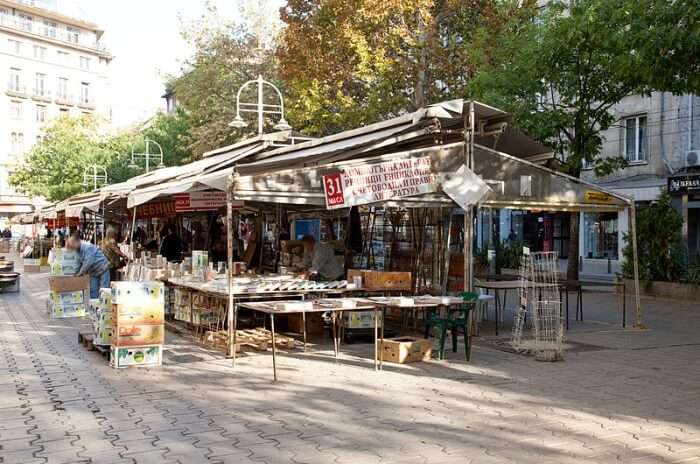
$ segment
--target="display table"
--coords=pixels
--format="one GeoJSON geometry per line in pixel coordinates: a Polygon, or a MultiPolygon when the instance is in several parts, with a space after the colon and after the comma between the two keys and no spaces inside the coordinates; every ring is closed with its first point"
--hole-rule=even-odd
{"type": "MultiPolygon", "coordinates": [[[[375,352],[374,357],[375,370],[380,369],[379,340],[379,310],[380,306],[365,298],[340,298],[336,299],[324,299],[304,302],[296,301],[272,301],[240,302],[237,306],[266,314],[270,317],[273,366],[273,378],[277,382],[275,330],[275,316],[282,315],[331,312],[332,320],[334,344],[334,355],[338,357],[340,346],[338,320],[342,320],[342,313],[346,311],[374,311],[375,352]],[[351,307],[346,303],[353,303],[351,307]]],[[[234,317],[233,343],[235,347],[236,341],[237,317],[234,317]]],[[[235,349],[233,355],[235,361],[235,349]]]]}

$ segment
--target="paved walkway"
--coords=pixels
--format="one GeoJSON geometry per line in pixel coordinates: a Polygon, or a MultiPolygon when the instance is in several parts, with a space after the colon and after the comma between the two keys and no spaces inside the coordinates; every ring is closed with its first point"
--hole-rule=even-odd
{"type": "Polygon", "coordinates": [[[24,275],[21,294],[0,294],[0,462],[7,463],[272,463],[515,463],[700,462],[700,305],[645,299],[648,331],[620,331],[617,321],[616,296],[586,294],[587,315],[600,322],[577,323],[568,337],[575,347],[561,363],[549,364],[499,350],[486,338],[476,342],[470,365],[465,363],[460,352],[446,361],[387,367],[383,373],[373,372],[367,345],[350,345],[340,361],[333,361],[329,349],[280,357],[280,383],[271,383],[270,355],[256,354],[242,358],[234,371],[222,356],[190,345],[187,341],[168,333],[167,354],[163,368],[112,370],[97,353],[86,351],[77,344],[77,321],[47,320],[44,309],[47,292],[46,275],[24,275]]]}

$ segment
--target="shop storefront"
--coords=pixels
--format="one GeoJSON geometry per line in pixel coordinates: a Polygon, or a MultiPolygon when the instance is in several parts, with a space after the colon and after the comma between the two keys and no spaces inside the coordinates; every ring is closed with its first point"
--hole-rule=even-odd
{"type": "Polygon", "coordinates": [[[684,243],[687,245],[688,255],[691,259],[697,259],[700,255],[700,173],[693,173],[674,176],[669,177],[667,186],[668,192],[673,198],[673,206],[680,213],[683,218],[683,223],[682,234],[684,243]]]}

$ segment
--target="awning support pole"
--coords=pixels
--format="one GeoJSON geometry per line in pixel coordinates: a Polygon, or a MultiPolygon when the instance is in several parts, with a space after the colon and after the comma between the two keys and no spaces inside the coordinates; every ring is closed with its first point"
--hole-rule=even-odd
{"type": "Polygon", "coordinates": [[[636,228],[636,207],[634,201],[632,201],[628,210],[631,229],[633,260],[634,283],[635,291],[636,319],[634,327],[640,329],[646,328],[645,327],[642,322],[640,295],[638,259],[638,250],[636,228]]]}
{"type": "Polygon", "coordinates": [[[228,354],[232,359],[232,367],[235,367],[236,355],[235,351],[236,337],[236,320],[234,295],[232,290],[233,268],[233,205],[235,186],[237,173],[234,171],[228,180],[227,191],[227,261],[228,308],[228,354]]]}
{"type": "MultiPolygon", "coordinates": [[[[473,207],[469,206],[464,211],[464,292],[471,292],[473,288],[473,260],[472,256],[473,230],[473,207]]],[[[474,103],[470,100],[468,114],[465,120],[464,134],[465,142],[465,164],[469,169],[473,169],[474,135],[475,122],[474,120],[475,114],[474,103]]]]}
{"type": "Polygon", "coordinates": [[[135,253],[134,244],[133,242],[135,225],[137,212],[137,206],[134,206],[132,225],[130,233],[130,238],[129,242],[130,248],[130,254],[131,254],[130,258],[132,261],[135,260],[135,253]]]}

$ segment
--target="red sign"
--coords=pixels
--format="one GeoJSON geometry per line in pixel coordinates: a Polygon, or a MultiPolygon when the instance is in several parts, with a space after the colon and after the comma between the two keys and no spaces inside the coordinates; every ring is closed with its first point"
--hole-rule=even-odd
{"type": "Polygon", "coordinates": [[[195,191],[197,192],[181,193],[175,194],[175,211],[180,212],[205,211],[217,210],[225,206],[226,206],[226,193],[222,191],[195,191]]]}
{"type": "Polygon", "coordinates": [[[323,176],[323,183],[325,195],[327,209],[330,209],[338,207],[343,207],[345,202],[343,187],[342,173],[336,173],[323,176]]]}
{"type": "Polygon", "coordinates": [[[152,218],[172,216],[176,214],[175,202],[171,200],[167,201],[162,201],[152,202],[137,206],[136,215],[136,219],[148,219],[152,218]]]}

